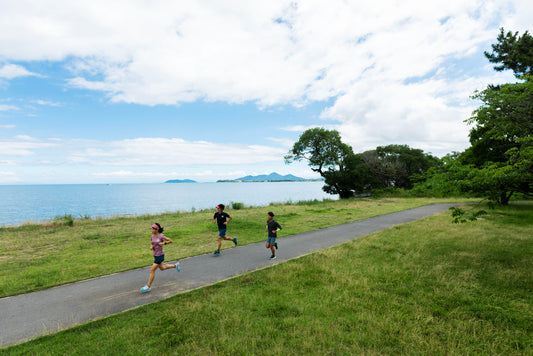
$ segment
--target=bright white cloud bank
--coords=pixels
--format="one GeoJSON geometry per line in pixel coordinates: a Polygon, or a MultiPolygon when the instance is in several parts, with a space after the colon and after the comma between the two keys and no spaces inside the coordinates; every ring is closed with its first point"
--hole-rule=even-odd
{"type": "MultiPolygon", "coordinates": [[[[104,92],[110,101],[148,105],[171,104],[199,101],[222,101],[232,103],[255,102],[260,107],[286,104],[298,106],[317,101],[332,100],[332,105],[322,112],[321,117],[342,133],[344,139],[358,151],[392,143],[404,143],[439,155],[467,147],[468,128],[462,123],[475,108],[468,95],[490,83],[509,80],[512,76],[493,73],[490,64],[483,68],[467,64],[494,42],[500,27],[515,31],[526,31],[533,15],[529,1],[472,0],[404,1],[196,1],[48,1],[44,2],[0,0],[0,78],[11,79],[19,76],[38,75],[13,62],[36,61],[66,61],[73,75],[68,82],[70,87],[104,92]]],[[[152,139],[139,139],[120,143],[103,143],[101,147],[72,153],[71,159],[80,162],[92,162],[98,159],[113,165],[143,163],[143,149],[152,139]]],[[[213,144],[175,139],[163,143],[162,147],[170,145],[191,153],[191,157],[203,157],[213,144]]],[[[229,147],[240,162],[250,162],[260,155],[267,158],[275,149],[264,147],[236,147],[229,147]]],[[[173,163],[187,159],[159,153],[173,163]]],[[[28,152],[25,146],[10,148],[22,154],[28,152]]],[[[12,108],[4,105],[0,111],[12,108]]]]}

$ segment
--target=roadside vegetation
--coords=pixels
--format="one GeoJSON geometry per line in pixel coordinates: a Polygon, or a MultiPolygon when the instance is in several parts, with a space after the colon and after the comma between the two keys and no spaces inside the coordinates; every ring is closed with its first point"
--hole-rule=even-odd
{"type": "MultiPolygon", "coordinates": [[[[85,218],[76,220],[66,215],[46,224],[27,224],[16,227],[0,227],[0,297],[23,293],[99,276],[146,266],[152,263],[150,244],[151,225],[158,221],[165,229],[164,234],[176,242],[165,248],[168,261],[213,252],[216,247],[217,225],[212,223],[214,211],[205,210],[192,213],[167,213],[159,215],[122,218],[94,219],[85,218]]],[[[227,210],[234,218],[228,228],[228,235],[237,238],[242,245],[266,240],[264,231],[267,211],[273,210],[285,229],[280,236],[286,236],[433,203],[451,200],[432,199],[385,198],[381,199],[354,199],[298,202],[290,204],[275,204],[265,207],[241,207],[237,210],[227,210]]],[[[231,244],[223,244],[223,248],[229,248],[231,244]]]]}
{"type": "MultiPolygon", "coordinates": [[[[524,355],[533,353],[533,202],[512,202],[507,206],[499,206],[476,220],[454,225],[449,212],[442,213],[414,222],[397,226],[306,256],[187,293],[6,349],[2,353],[8,355],[48,354],[199,354],[241,355],[340,354],[404,354],[465,355],[469,354],[524,355]]],[[[288,209],[279,215],[285,220],[293,210],[305,216],[304,226],[320,219],[320,224],[339,216],[338,222],[344,221],[344,211],[349,210],[352,218],[374,215],[373,211],[396,210],[419,201],[378,201],[364,200],[351,206],[342,206],[348,201],[314,203],[297,210],[297,206],[272,206],[275,210],[288,209]]],[[[259,228],[266,208],[245,209],[239,212],[257,216],[259,228]]],[[[142,231],[150,218],[134,222],[142,231]]],[[[180,215],[181,227],[187,229],[184,216],[180,215]]]]}

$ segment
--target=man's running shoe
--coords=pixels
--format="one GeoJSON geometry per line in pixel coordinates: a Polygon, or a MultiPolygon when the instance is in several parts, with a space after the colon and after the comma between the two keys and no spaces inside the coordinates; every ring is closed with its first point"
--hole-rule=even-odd
{"type": "Polygon", "coordinates": [[[179,262],[180,261],[176,262],[175,269],[176,267],[177,272],[180,272],[179,262]]]}
{"type": "Polygon", "coordinates": [[[233,241],[236,246],[238,244],[237,239],[238,238],[233,238],[233,241]]]}
{"type": "Polygon", "coordinates": [[[143,292],[147,292],[151,291],[151,288],[149,286],[145,285],[145,286],[141,288],[142,293],[143,292]]]}
{"type": "Polygon", "coordinates": [[[276,256],[274,255],[273,254],[270,258],[270,260],[276,259],[276,256]]]}
{"type": "Polygon", "coordinates": [[[218,256],[220,255],[220,251],[218,250],[216,250],[213,254],[213,255],[218,256]]]}

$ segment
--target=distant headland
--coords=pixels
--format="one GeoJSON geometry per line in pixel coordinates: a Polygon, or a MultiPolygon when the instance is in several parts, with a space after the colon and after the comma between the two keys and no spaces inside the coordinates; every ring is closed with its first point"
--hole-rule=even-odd
{"type": "Polygon", "coordinates": [[[217,180],[217,182],[292,182],[313,181],[318,181],[322,179],[307,179],[295,176],[291,174],[285,175],[281,175],[275,172],[268,175],[262,175],[252,176],[250,175],[232,180],[217,180]]]}
{"type": "Polygon", "coordinates": [[[167,183],[198,183],[195,181],[190,179],[178,180],[180,179],[176,179],[174,180],[168,180],[164,182],[167,183]]]}

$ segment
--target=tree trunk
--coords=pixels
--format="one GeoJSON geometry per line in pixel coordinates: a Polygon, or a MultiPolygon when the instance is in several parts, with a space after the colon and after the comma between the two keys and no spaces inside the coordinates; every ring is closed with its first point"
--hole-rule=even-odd
{"type": "Polygon", "coordinates": [[[514,192],[512,191],[507,195],[508,194],[504,191],[502,191],[500,197],[500,201],[501,205],[507,206],[511,197],[512,196],[514,192]]]}

